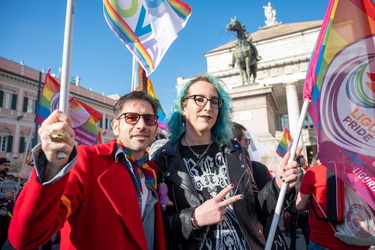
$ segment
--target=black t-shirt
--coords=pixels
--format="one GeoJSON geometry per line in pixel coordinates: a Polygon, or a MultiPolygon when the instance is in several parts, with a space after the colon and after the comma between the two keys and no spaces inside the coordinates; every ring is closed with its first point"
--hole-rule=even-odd
{"type": "MultiPolygon", "coordinates": [[[[224,159],[224,155],[221,151],[221,148],[215,143],[209,146],[207,145],[191,146],[191,147],[180,145],[180,151],[187,170],[192,179],[199,196],[201,203],[214,197],[222,190],[230,184],[228,178],[226,165],[224,159]],[[202,155],[205,151],[208,148],[207,153],[204,154],[198,162],[197,154],[202,155]]],[[[217,224],[210,226],[207,234],[200,244],[199,249],[251,249],[242,233],[233,209],[233,205],[229,205],[223,221],[217,224]]],[[[229,194],[228,195],[223,199],[229,198],[229,194]]]]}

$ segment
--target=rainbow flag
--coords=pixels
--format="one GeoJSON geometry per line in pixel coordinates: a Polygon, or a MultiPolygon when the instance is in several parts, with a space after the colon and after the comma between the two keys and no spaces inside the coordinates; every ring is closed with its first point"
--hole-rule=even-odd
{"type": "Polygon", "coordinates": [[[314,123],[318,139],[318,151],[321,162],[325,165],[364,199],[371,207],[375,209],[375,153],[375,104],[374,100],[375,94],[375,6],[372,0],[330,0],[315,49],[310,60],[304,87],[303,96],[305,100],[311,100],[309,107],[309,113],[314,123]]]}
{"type": "Polygon", "coordinates": [[[285,155],[288,151],[290,149],[291,143],[293,140],[291,135],[290,134],[289,130],[285,127],[281,138],[278,146],[276,150],[276,152],[280,157],[284,157],[285,155]]]}
{"type": "MultiPolygon", "coordinates": [[[[80,102],[70,95],[69,99],[69,103],[70,115],[74,125],[75,139],[78,143],[86,145],[92,145],[97,143],[97,139],[98,133],[97,129],[96,124],[101,118],[102,114],[89,106],[85,104],[80,102]]],[[[59,109],[60,93],[60,85],[48,72],[45,78],[45,80],[41,97],[37,110],[34,122],[41,125],[44,120],[50,115],[53,110],[59,109]]]]}
{"type": "Polygon", "coordinates": [[[97,139],[98,143],[96,144],[102,144],[103,143],[102,139],[102,135],[101,130],[102,129],[98,128],[98,141],[97,139]]]}
{"type": "Polygon", "coordinates": [[[131,2],[130,6],[126,9],[115,0],[103,0],[103,12],[107,23],[111,29],[137,59],[145,70],[148,76],[153,72],[160,62],[169,47],[177,37],[178,32],[184,28],[191,13],[191,7],[187,4],[178,0],[154,1],[140,0],[131,2]]]}
{"type": "Polygon", "coordinates": [[[25,167],[29,165],[33,164],[32,150],[32,146],[31,135],[30,137],[25,154],[23,163],[23,167],[25,167]]]}
{"type": "Polygon", "coordinates": [[[146,77],[144,74],[145,72],[142,67],[138,67],[138,86],[134,89],[137,91],[143,90],[147,92],[159,105],[158,112],[157,110],[158,120],[158,127],[162,129],[163,130],[168,131],[167,126],[165,121],[166,117],[166,115],[157,96],[152,83],[149,77],[146,77]],[[147,83],[144,86],[143,82],[147,83]]]}

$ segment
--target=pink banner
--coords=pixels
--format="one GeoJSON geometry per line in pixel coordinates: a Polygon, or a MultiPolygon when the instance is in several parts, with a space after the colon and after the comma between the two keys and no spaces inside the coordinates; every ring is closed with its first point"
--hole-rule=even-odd
{"type": "Polygon", "coordinates": [[[329,6],[328,11],[324,20],[322,29],[319,36],[317,47],[311,59],[305,83],[304,98],[310,98],[309,112],[314,124],[318,139],[318,149],[319,157],[323,164],[334,172],[363,198],[375,210],[375,97],[375,35],[375,4],[370,0],[331,0],[329,6]]]}

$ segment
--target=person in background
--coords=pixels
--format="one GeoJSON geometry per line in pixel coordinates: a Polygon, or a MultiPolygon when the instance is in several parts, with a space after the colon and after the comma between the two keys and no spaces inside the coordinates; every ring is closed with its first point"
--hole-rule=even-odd
{"type": "Polygon", "coordinates": [[[0,160],[0,250],[8,238],[8,231],[10,220],[9,211],[7,207],[7,204],[14,201],[17,190],[17,184],[12,180],[7,179],[7,174],[10,168],[10,161],[6,158],[1,157],[0,160]]]}
{"type": "MultiPolygon", "coordinates": [[[[259,190],[263,189],[267,183],[271,181],[272,179],[268,169],[265,165],[259,162],[255,161],[251,161],[253,172],[254,179],[257,186],[259,190]]],[[[248,148],[250,144],[251,139],[246,137],[246,128],[241,124],[233,122],[232,133],[233,140],[238,141],[243,147],[248,148]]],[[[279,227],[277,226],[272,246],[272,249],[276,250],[277,249],[288,249],[288,244],[287,244],[283,235],[279,227]]],[[[272,214],[260,220],[263,226],[264,233],[267,240],[273,218],[273,212],[272,214]]]]}
{"type": "Polygon", "coordinates": [[[260,191],[254,181],[251,162],[245,148],[232,139],[231,102],[229,94],[225,91],[222,81],[211,75],[204,74],[196,77],[183,86],[174,103],[168,123],[168,127],[170,134],[169,141],[153,154],[152,159],[159,167],[159,179],[167,185],[169,198],[173,205],[167,206],[163,213],[168,249],[264,249],[266,243],[261,219],[271,214],[276,206],[279,189],[284,181],[288,184],[288,189],[292,189],[299,178],[299,172],[295,161],[287,164],[289,152],[278,166],[277,178],[267,183],[260,191]]]}
{"type": "MultiPolygon", "coordinates": [[[[309,242],[310,230],[308,222],[309,214],[307,210],[298,211],[296,207],[296,201],[293,201],[290,205],[286,210],[286,213],[289,213],[290,233],[290,250],[296,250],[297,228],[301,228],[305,241],[306,249],[308,248],[309,242]]],[[[298,164],[301,174],[302,178],[308,167],[307,162],[303,155],[299,155],[296,160],[298,164]]],[[[297,193],[300,187],[301,183],[301,179],[296,186],[297,193]]]]}
{"type": "Polygon", "coordinates": [[[36,248],[49,240],[61,229],[61,249],[165,249],[164,231],[162,222],[161,207],[158,200],[156,176],[157,166],[149,160],[146,150],[153,141],[157,130],[157,102],[144,91],[134,91],[121,97],[114,107],[114,114],[116,118],[112,121],[112,131],[117,138],[108,143],[91,146],[74,145],[74,133],[72,121],[68,115],[58,110],[53,111],[43,123],[38,133],[42,142],[33,149],[33,155],[36,172],[34,171],[29,181],[22,190],[14,209],[14,214],[9,231],[9,240],[14,247],[22,249],[36,248]],[[61,152],[65,152],[66,156],[57,155],[61,152]]]}
{"type": "Polygon", "coordinates": [[[17,182],[12,178],[11,190],[16,190],[14,194],[15,199],[8,202],[8,203],[6,206],[10,214],[8,215],[12,216],[15,203],[17,200],[18,196],[22,190],[22,189],[27,182],[30,178],[31,177],[32,167],[30,166],[24,166],[17,174],[17,182]]]}
{"type": "Polygon", "coordinates": [[[27,165],[27,166],[21,169],[18,173],[18,177],[20,185],[20,186],[22,189],[29,180],[31,176],[33,168],[33,166],[27,165]]]}
{"type": "MultiPolygon", "coordinates": [[[[8,203],[7,207],[10,213],[13,214],[14,205],[17,201],[17,197],[20,193],[22,190],[24,186],[28,181],[30,179],[33,167],[32,165],[28,165],[24,167],[17,173],[17,175],[19,190],[17,193],[15,201],[13,202],[8,203]]],[[[2,250],[17,250],[11,244],[8,239],[4,244],[2,250]]],[[[49,241],[42,246],[42,250],[48,250],[52,249],[51,241],[49,241]]]]}
{"type": "Polygon", "coordinates": [[[234,122],[233,121],[232,134],[233,140],[238,141],[243,146],[246,148],[248,148],[250,144],[251,140],[251,138],[248,138],[246,135],[246,128],[241,124],[234,122]]]}
{"type": "MultiPolygon", "coordinates": [[[[309,250],[353,250],[351,249],[362,250],[369,249],[371,246],[366,246],[362,247],[349,245],[341,241],[336,237],[334,235],[334,231],[329,222],[321,219],[318,219],[313,210],[313,207],[320,218],[325,218],[319,208],[318,203],[327,215],[327,188],[326,181],[327,167],[320,164],[317,156],[312,160],[315,162],[319,162],[317,165],[314,165],[307,170],[302,180],[298,195],[297,197],[296,206],[299,211],[304,210],[309,210],[309,217],[310,237],[309,250]]],[[[336,226],[333,222],[332,226],[336,226]]]]}

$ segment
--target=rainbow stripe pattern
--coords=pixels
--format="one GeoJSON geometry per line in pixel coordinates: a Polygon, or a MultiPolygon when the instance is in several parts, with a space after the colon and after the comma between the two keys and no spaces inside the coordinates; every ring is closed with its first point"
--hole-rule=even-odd
{"type": "Polygon", "coordinates": [[[167,127],[165,120],[166,119],[166,115],[157,96],[152,83],[150,79],[147,76],[147,89],[143,89],[142,86],[139,86],[135,89],[138,91],[143,90],[147,92],[159,105],[159,108],[157,114],[159,118],[158,119],[158,125],[161,129],[166,131],[168,130],[167,127]]]}
{"type": "Polygon", "coordinates": [[[375,144],[375,100],[375,6],[372,0],[330,0],[315,47],[310,60],[304,86],[303,96],[304,100],[311,100],[309,107],[309,113],[313,121],[318,140],[318,148],[319,160],[355,191],[375,210],[375,203],[374,194],[375,188],[372,184],[375,177],[375,154],[374,150],[375,144]]]}
{"type": "Polygon", "coordinates": [[[103,11],[106,21],[110,28],[125,45],[136,58],[146,72],[147,76],[151,74],[159,64],[167,49],[177,36],[177,34],[185,25],[191,13],[191,9],[189,5],[183,2],[176,0],[159,1],[152,3],[141,0],[132,2],[130,9],[126,10],[122,9],[118,3],[118,0],[103,0],[103,11]]]}
{"type": "Polygon", "coordinates": [[[290,134],[289,130],[285,127],[281,138],[277,148],[276,151],[276,152],[280,157],[284,157],[285,155],[288,151],[290,149],[291,143],[293,140],[291,135],[290,134]]]}
{"type": "MultiPolygon", "coordinates": [[[[75,140],[81,144],[90,145],[97,144],[97,140],[98,132],[96,124],[101,118],[102,114],[89,106],[76,100],[74,97],[70,96],[69,99],[69,105],[70,115],[73,121],[75,134],[75,140]]],[[[60,84],[48,73],[45,78],[45,80],[41,97],[37,110],[34,122],[37,124],[41,125],[44,120],[50,115],[52,111],[59,108],[60,88],[60,84]]]]}

